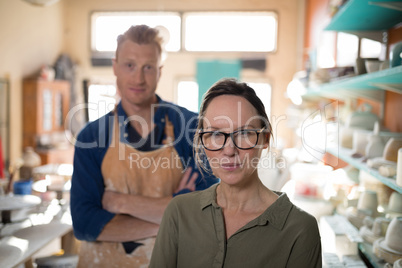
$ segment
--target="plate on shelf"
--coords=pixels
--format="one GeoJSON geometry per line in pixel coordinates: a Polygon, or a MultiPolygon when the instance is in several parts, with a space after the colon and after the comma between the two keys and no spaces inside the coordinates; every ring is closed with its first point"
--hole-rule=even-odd
{"type": "Polygon", "coordinates": [[[30,213],[33,208],[37,206],[41,203],[41,199],[37,196],[31,195],[9,195],[5,196],[0,196],[0,200],[1,222],[6,223],[14,222],[26,219],[30,213]]]}

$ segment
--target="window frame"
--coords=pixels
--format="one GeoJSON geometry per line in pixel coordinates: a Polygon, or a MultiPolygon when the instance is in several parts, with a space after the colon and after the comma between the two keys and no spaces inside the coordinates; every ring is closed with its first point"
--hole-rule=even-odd
{"type": "Polygon", "coordinates": [[[278,46],[278,32],[279,26],[278,28],[279,22],[278,15],[275,11],[269,10],[253,10],[241,11],[225,10],[220,11],[190,11],[182,12],[182,37],[181,52],[196,53],[238,53],[257,54],[276,53],[278,46]],[[270,51],[266,51],[234,50],[227,51],[213,50],[187,50],[185,45],[186,37],[186,26],[185,21],[187,15],[192,13],[197,14],[195,13],[203,14],[201,13],[209,14],[221,14],[225,13],[232,14],[238,13],[239,14],[252,14],[250,13],[259,14],[264,14],[262,13],[270,14],[274,18],[276,23],[275,28],[275,40],[274,49],[270,51]]]}
{"type": "Polygon", "coordinates": [[[95,21],[98,16],[97,15],[107,14],[112,16],[114,14],[144,14],[142,15],[151,14],[177,14],[180,18],[180,46],[178,51],[168,51],[168,53],[210,53],[214,54],[219,53],[242,53],[256,55],[256,57],[261,57],[269,53],[276,53],[278,46],[278,28],[279,23],[278,14],[272,10],[258,10],[236,11],[231,10],[217,11],[149,11],[145,10],[137,11],[100,11],[96,10],[91,12],[90,17],[90,23],[89,48],[92,66],[112,66],[112,60],[115,56],[115,51],[100,51],[96,50],[96,36],[95,21]],[[270,14],[274,18],[276,23],[275,28],[275,40],[274,49],[268,52],[262,51],[191,51],[185,49],[185,34],[186,36],[184,19],[186,15],[193,13],[217,13],[215,14],[224,13],[240,13],[270,14]]]}
{"type": "MultiPolygon", "coordinates": [[[[242,75],[241,81],[243,81],[248,84],[266,84],[269,86],[269,90],[268,94],[269,96],[269,100],[267,100],[261,99],[261,97],[259,94],[258,96],[261,100],[265,106],[266,112],[269,118],[271,118],[272,110],[272,98],[273,90],[272,81],[269,79],[260,77],[256,77],[244,75],[243,77],[242,75]]],[[[175,79],[174,86],[174,102],[184,107],[186,107],[179,103],[179,88],[178,86],[180,82],[193,82],[197,83],[197,79],[195,77],[189,76],[180,76],[175,79]]],[[[258,95],[259,90],[254,88],[253,85],[250,85],[256,92],[258,95]]]]}
{"type": "Polygon", "coordinates": [[[90,49],[91,62],[93,66],[112,66],[112,60],[115,56],[115,51],[102,51],[96,50],[96,19],[103,14],[106,16],[113,16],[113,14],[118,14],[122,15],[127,14],[141,14],[145,16],[148,15],[163,15],[176,14],[180,19],[179,32],[180,30],[179,37],[179,51],[168,51],[168,53],[175,53],[181,51],[182,37],[182,13],[177,11],[152,11],[142,10],[140,11],[92,11],[90,15],[90,24],[89,51],[90,49]]]}

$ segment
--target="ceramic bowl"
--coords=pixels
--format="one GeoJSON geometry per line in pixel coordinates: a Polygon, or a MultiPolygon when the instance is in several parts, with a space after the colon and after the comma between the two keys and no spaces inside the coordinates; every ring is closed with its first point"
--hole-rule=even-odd
{"type": "Polygon", "coordinates": [[[372,131],[376,122],[380,120],[379,119],[377,115],[368,111],[358,111],[351,113],[347,119],[346,118],[345,125],[346,127],[351,128],[363,129],[372,131]]]}
{"type": "Polygon", "coordinates": [[[10,196],[0,196],[0,201],[1,223],[9,223],[21,221],[26,219],[35,207],[41,203],[41,199],[39,197],[32,195],[14,195],[10,196]]]}

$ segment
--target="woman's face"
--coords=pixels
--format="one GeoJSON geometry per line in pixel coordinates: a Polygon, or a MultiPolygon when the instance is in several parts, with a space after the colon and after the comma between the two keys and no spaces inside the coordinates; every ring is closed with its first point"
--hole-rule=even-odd
{"type": "MultiPolygon", "coordinates": [[[[268,146],[268,140],[265,133],[261,133],[258,138],[258,142],[257,146],[251,149],[244,150],[237,148],[234,144],[232,139],[228,137],[223,148],[217,151],[211,151],[204,149],[210,165],[214,174],[224,183],[235,186],[240,186],[248,183],[253,179],[258,179],[257,168],[262,150],[268,146]]],[[[227,95],[223,95],[213,99],[207,107],[203,121],[203,131],[218,131],[228,133],[239,130],[246,129],[260,130],[262,128],[261,119],[256,110],[245,98],[239,96],[227,95]]]]}

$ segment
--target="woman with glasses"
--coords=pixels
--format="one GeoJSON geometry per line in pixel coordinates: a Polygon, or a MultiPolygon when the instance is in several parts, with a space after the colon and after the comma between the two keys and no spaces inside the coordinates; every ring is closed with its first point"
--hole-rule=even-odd
{"type": "Polygon", "coordinates": [[[169,204],[164,214],[153,252],[150,267],[302,267],[321,267],[321,242],[316,219],[291,203],[285,193],[275,192],[265,187],[259,178],[257,170],[262,151],[268,147],[271,139],[271,126],[262,102],[248,85],[232,79],[226,79],[218,82],[210,88],[204,97],[199,116],[198,128],[194,140],[195,155],[199,165],[204,171],[213,173],[216,177],[220,178],[220,182],[205,190],[175,197],[169,204]]]}

